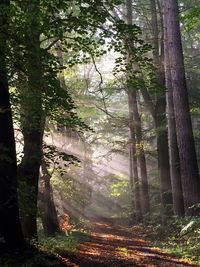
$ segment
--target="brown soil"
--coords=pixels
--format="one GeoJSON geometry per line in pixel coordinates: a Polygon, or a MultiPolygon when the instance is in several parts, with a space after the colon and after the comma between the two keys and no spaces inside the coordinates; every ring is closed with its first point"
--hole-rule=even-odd
{"type": "Polygon", "coordinates": [[[132,231],[126,229],[118,226],[112,226],[111,224],[102,222],[95,222],[92,231],[91,241],[83,243],[79,246],[79,251],[76,255],[68,256],[62,255],[62,260],[65,262],[66,266],[81,267],[130,267],[134,266],[139,267],[193,267],[197,265],[190,264],[171,255],[165,253],[161,250],[157,248],[152,247],[149,242],[143,240],[140,236],[139,230],[137,227],[132,231]]]}

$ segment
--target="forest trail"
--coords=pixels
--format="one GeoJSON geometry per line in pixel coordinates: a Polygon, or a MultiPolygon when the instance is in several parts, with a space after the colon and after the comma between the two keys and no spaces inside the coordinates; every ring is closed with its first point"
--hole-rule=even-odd
{"type": "Polygon", "coordinates": [[[89,242],[82,243],[79,247],[79,251],[76,255],[70,256],[70,258],[63,255],[62,259],[66,258],[65,259],[66,266],[79,267],[130,267],[134,266],[139,267],[157,267],[161,266],[166,267],[193,267],[197,265],[187,263],[182,260],[170,255],[163,252],[160,249],[152,247],[148,241],[143,240],[139,233],[139,229],[135,229],[134,233],[133,233],[126,229],[118,226],[114,226],[109,223],[101,222],[94,222],[91,234],[91,238],[89,242]]]}

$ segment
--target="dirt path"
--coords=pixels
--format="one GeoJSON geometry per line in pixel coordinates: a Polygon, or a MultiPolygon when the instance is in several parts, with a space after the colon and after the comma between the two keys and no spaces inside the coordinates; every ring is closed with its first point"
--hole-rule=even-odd
{"type": "MultiPolygon", "coordinates": [[[[164,253],[160,250],[156,248],[151,247],[149,243],[139,238],[139,233],[131,233],[127,230],[123,228],[110,225],[106,223],[99,223],[95,222],[92,231],[92,235],[91,240],[80,245],[78,254],[69,258],[65,259],[66,266],[81,267],[130,267],[134,266],[141,267],[157,267],[161,266],[166,267],[187,267],[196,266],[187,263],[170,255],[164,253]]],[[[65,257],[63,254],[63,258],[65,257]]]]}

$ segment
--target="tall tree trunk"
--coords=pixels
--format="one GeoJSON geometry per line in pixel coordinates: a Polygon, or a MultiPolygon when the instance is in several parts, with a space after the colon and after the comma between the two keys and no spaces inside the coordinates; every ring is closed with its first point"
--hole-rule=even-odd
{"type": "Polygon", "coordinates": [[[46,164],[43,160],[42,162],[42,171],[43,175],[41,176],[41,180],[43,189],[40,193],[41,211],[41,215],[44,231],[47,237],[48,236],[55,236],[55,234],[60,232],[59,227],[58,219],[56,210],[53,197],[53,193],[52,188],[50,182],[51,176],[48,171],[46,164]]]}
{"type": "Polygon", "coordinates": [[[130,186],[131,200],[131,204],[130,202],[132,211],[131,214],[131,219],[130,223],[132,224],[133,223],[135,218],[134,217],[134,210],[136,210],[135,199],[134,188],[134,184],[133,169],[132,158],[132,154],[131,147],[129,147],[129,182],[130,186]]]}
{"type": "Polygon", "coordinates": [[[8,28],[8,18],[10,1],[6,0],[0,1],[0,130],[0,198],[0,212],[1,216],[0,223],[0,234],[4,239],[6,247],[10,249],[13,248],[17,248],[23,244],[23,239],[21,227],[19,217],[19,212],[17,194],[17,168],[14,133],[9,94],[7,77],[6,62],[6,51],[8,28]]]}
{"type": "Polygon", "coordinates": [[[24,139],[24,155],[19,170],[20,179],[24,182],[27,188],[31,193],[31,201],[30,205],[31,207],[23,218],[23,228],[25,237],[29,239],[33,238],[37,238],[37,199],[38,191],[39,171],[41,163],[44,122],[42,112],[42,75],[40,41],[39,26],[39,3],[35,4],[30,1],[27,5],[27,13],[30,14],[30,18],[26,34],[27,68],[28,85],[23,92],[24,96],[23,102],[22,126],[22,131],[24,139]]]}
{"type": "Polygon", "coordinates": [[[132,193],[134,198],[134,202],[135,214],[136,214],[135,218],[138,223],[142,218],[141,200],[140,191],[140,186],[138,174],[137,158],[136,151],[136,146],[135,131],[134,120],[133,113],[134,115],[133,106],[133,91],[129,91],[128,94],[129,115],[129,119],[130,139],[130,182],[132,193]]]}
{"type": "Polygon", "coordinates": [[[174,110],[176,125],[177,140],[179,151],[180,162],[182,182],[185,208],[186,215],[194,215],[199,214],[199,210],[191,207],[196,204],[200,203],[200,184],[199,173],[196,154],[194,141],[189,107],[188,96],[185,73],[183,53],[181,38],[180,27],[178,19],[179,13],[177,0],[169,0],[167,1],[163,1],[163,10],[166,22],[167,42],[169,54],[169,59],[171,72],[171,76],[173,92],[174,110]]]}
{"type": "MultiPolygon", "coordinates": [[[[137,164],[137,159],[140,166],[141,182],[141,195],[142,196],[138,195],[140,202],[141,200],[140,206],[140,210],[142,204],[142,208],[141,215],[143,210],[144,215],[148,214],[150,210],[150,204],[148,188],[147,171],[146,164],[146,160],[144,150],[142,143],[142,136],[141,121],[138,110],[137,98],[137,94],[136,90],[129,88],[128,96],[129,100],[129,113],[130,121],[132,117],[133,122],[129,122],[135,124],[131,127],[134,128],[129,130],[133,132],[134,133],[130,135],[135,135],[135,136],[131,138],[134,138],[134,146],[135,154],[133,154],[133,150],[130,154],[136,158],[135,160],[135,164],[137,164]]],[[[133,21],[132,14],[132,0],[127,0],[126,2],[127,14],[127,24],[132,25],[132,19],[133,21]]],[[[138,165],[137,167],[137,174],[135,170],[135,173],[136,177],[137,178],[139,183],[138,172],[138,165]]],[[[133,56],[130,54],[128,59],[127,60],[128,64],[129,63],[129,59],[133,56]]],[[[140,194],[140,187],[137,189],[139,190],[138,194],[140,194]]]]}
{"type": "MultiPolygon", "coordinates": [[[[128,99],[129,119],[130,140],[130,183],[132,192],[134,199],[135,204],[136,220],[137,222],[141,220],[142,218],[141,198],[140,193],[140,186],[138,172],[138,168],[136,144],[136,131],[134,119],[134,99],[136,102],[136,93],[128,84],[128,99]]],[[[127,21],[127,24],[132,25],[132,0],[126,0],[127,21]]],[[[127,61],[128,65],[131,58],[131,55],[128,55],[127,61]]]]}
{"type": "Polygon", "coordinates": [[[148,183],[147,173],[146,160],[143,143],[142,132],[142,125],[141,120],[138,109],[137,96],[136,90],[132,92],[133,100],[133,104],[132,102],[133,108],[133,114],[135,126],[136,140],[136,152],[140,168],[141,182],[141,198],[143,214],[145,215],[149,214],[150,210],[150,209],[149,188],[148,183]]]}
{"type": "Polygon", "coordinates": [[[157,134],[157,142],[158,164],[158,172],[160,183],[161,198],[162,210],[162,218],[164,222],[165,218],[165,217],[173,213],[171,212],[172,204],[172,192],[170,176],[169,156],[168,145],[168,136],[166,122],[166,115],[164,110],[162,109],[166,108],[166,102],[164,99],[160,99],[157,105],[155,121],[156,128],[157,134]]]}
{"type": "Polygon", "coordinates": [[[169,142],[170,164],[171,180],[172,186],[173,204],[174,214],[180,216],[184,216],[184,203],[182,187],[181,179],[179,154],[177,142],[176,128],[174,116],[174,112],[173,95],[172,88],[170,84],[167,84],[171,81],[166,82],[166,83],[168,90],[167,96],[168,108],[168,128],[169,142]]]}
{"type": "Polygon", "coordinates": [[[167,92],[167,100],[168,122],[168,137],[169,135],[168,141],[169,145],[170,163],[170,170],[172,189],[173,202],[173,206],[174,214],[180,216],[184,216],[184,203],[182,185],[181,178],[180,165],[180,161],[177,141],[176,126],[176,124],[174,114],[173,90],[172,86],[170,66],[169,65],[169,54],[167,42],[166,29],[166,23],[164,20],[164,28],[165,36],[164,40],[165,52],[165,76],[167,92]]]}
{"type": "MultiPolygon", "coordinates": [[[[161,199],[163,208],[162,211],[163,222],[165,219],[165,215],[169,215],[171,212],[171,207],[173,202],[172,199],[172,190],[170,176],[169,156],[168,145],[167,118],[166,120],[166,100],[165,81],[164,64],[163,33],[160,39],[159,34],[159,29],[157,15],[157,9],[155,0],[150,0],[151,14],[151,21],[153,41],[153,46],[154,50],[153,55],[155,65],[157,69],[157,82],[160,88],[161,92],[158,93],[156,103],[155,109],[153,115],[155,123],[157,135],[157,140],[158,162],[158,169],[161,191],[161,199]]],[[[162,17],[161,20],[162,23],[162,17]]]]}

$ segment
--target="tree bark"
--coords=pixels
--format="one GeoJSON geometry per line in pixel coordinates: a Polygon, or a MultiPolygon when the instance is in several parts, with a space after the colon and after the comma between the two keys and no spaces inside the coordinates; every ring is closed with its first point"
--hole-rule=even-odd
{"type": "MultiPolygon", "coordinates": [[[[130,140],[130,182],[133,198],[134,196],[134,202],[133,200],[136,216],[136,221],[139,222],[142,218],[141,196],[140,193],[140,185],[138,173],[138,168],[136,144],[136,131],[134,119],[134,98],[136,101],[136,92],[128,85],[128,99],[129,119],[130,140]]],[[[132,25],[132,0],[126,0],[127,21],[127,24],[132,25]]],[[[131,57],[131,53],[127,58],[128,65],[131,57]]]]}
{"type": "Polygon", "coordinates": [[[133,106],[133,91],[129,90],[128,95],[129,115],[129,119],[130,139],[130,182],[132,193],[133,198],[134,196],[134,200],[135,216],[136,222],[137,222],[141,221],[142,217],[141,201],[140,190],[140,186],[138,174],[137,158],[136,151],[136,146],[135,131],[134,120],[133,113],[134,115],[133,106]]]}
{"type": "Polygon", "coordinates": [[[172,192],[170,176],[169,156],[168,145],[168,138],[166,122],[166,114],[164,110],[162,110],[166,108],[166,100],[162,99],[161,101],[161,98],[157,104],[156,114],[157,113],[155,120],[156,129],[157,133],[157,142],[158,164],[158,173],[160,180],[161,201],[162,207],[162,213],[163,221],[165,220],[164,216],[165,217],[172,213],[172,192]]]}
{"type": "Polygon", "coordinates": [[[174,214],[178,216],[184,216],[184,203],[182,185],[181,178],[180,165],[180,161],[177,141],[176,126],[176,124],[174,114],[173,90],[172,85],[170,68],[169,63],[169,54],[167,42],[166,27],[166,23],[164,20],[164,30],[165,34],[164,43],[165,50],[164,48],[165,54],[165,73],[167,93],[167,101],[168,123],[168,139],[170,159],[170,170],[172,189],[173,202],[173,206],[174,214]]]}
{"type": "Polygon", "coordinates": [[[23,108],[23,113],[21,117],[22,123],[22,131],[24,139],[24,155],[19,170],[19,174],[21,181],[23,181],[32,194],[32,203],[29,204],[32,206],[23,217],[23,228],[25,237],[29,239],[37,238],[37,201],[38,191],[39,171],[41,163],[42,152],[42,148],[44,125],[42,110],[42,77],[41,54],[40,46],[39,21],[38,14],[39,16],[39,4],[35,4],[27,3],[27,11],[30,15],[30,19],[27,31],[25,34],[26,38],[26,49],[27,53],[26,57],[27,63],[27,71],[28,85],[23,92],[24,96],[22,104],[23,108]]]}
{"type": "Polygon", "coordinates": [[[53,197],[53,193],[52,188],[50,182],[51,177],[49,173],[46,165],[44,161],[42,163],[42,170],[43,176],[42,174],[41,180],[43,184],[43,189],[41,193],[40,191],[41,212],[41,216],[45,235],[48,236],[55,236],[57,232],[58,233],[60,232],[59,227],[58,219],[56,210],[53,197]]]}
{"type": "Polygon", "coordinates": [[[17,248],[22,245],[24,241],[23,239],[21,227],[19,217],[19,211],[17,193],[17,167],[15,145],[14,133],[11,109],[10,100],[7,77],[6,62],[6,52],[8,28],[8,17],[10,1],[6,0],[2,0],[0,4],[0,130],[0,198],[0,212],[1,216],[0,225],[0,234],[4,239],[6,248],[12,249],[13,248],[17,248]]]}
{"type": "Polygon", "coordinates": [[[138,162],[140,166],[141,186],[141,199],[142,205],[143,215],[145,215],[149,214],[150,210],[149,188],[148,183],[147,171],[146,162],[145,152],[144,150],[142,132],[142,125],[141,120],[138,109],[137,97],[137,93],[134,91],[132,92],[133,100],[133,104],[132,102],[133,108],[133,114],[135,126],[136,140],[136,147],[137,151],[136,152],[138,160],[138,162]]]}
{"type": "Polygon", "coordinates": [[[156,128],[157,140],[158,164],[158,169],[160,184],[161,195],[162,213],[162,219],[164,222],[166,216],[172,213],[171,208],[173,202],[172,199],[172,190],[170,176],[169,156],[168,145],[167,118],[166,120],[166,100],[165,81],[164,64],[164,60],[163,37],[163,33],[161,39],[159,36],[159,29],[157,15],[157,8],[155,0],[150,0],[151,14],[151,21],[153,41],[153,45],[154,51],[153,53],[154,63],[157,69],[157,83],[160,88],[160,92],[158,92],[156,102],[155,109],[152,115],[153,116],[156,128]]]}
{"type": "Polygon", "coordinates": [[[182,181],[184,199],[184,203],[186,215],[195,215],[199,214],[199,209],[191,208],[196,204],[200,203],[200,184],[199,173],[196,154],[194,141],[189,107],[188,96],[185,73],[184,61],[181,37],[180,29],[180,25],[178,19],[179,13],[177,0],[169,0],[167,1],[163,1],[163,10],[166,22],[167,42],[169,54],[169,59],[171,72],[171,76],[173,91],[174,110],[176,125],[177,140],[179,151],[180,162],[182,181]]]}
{"type": "Polygon", "coordinates": [[[184,203],[182,187],[181,179],[179,154],[177,142],[176,128],[174,116],[174,112],[173,95],[172,88],[171,86],[166,84],[168,89],[167,97],[168,107],[168,127],[169,143],[170,163],[171,180],[172,186],[173,204],[174,214],[180,216],[184,216],[184,203]]]}

